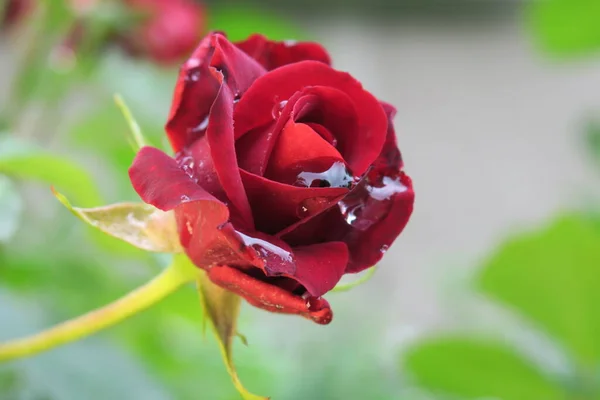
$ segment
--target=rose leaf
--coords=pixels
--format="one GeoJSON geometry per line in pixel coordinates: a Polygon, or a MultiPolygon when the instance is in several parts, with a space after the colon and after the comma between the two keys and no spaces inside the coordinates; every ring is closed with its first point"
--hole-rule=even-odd
{"type": "Polygon", "coordinates": [[[73,207],[65,196],[53,190],[56,197],[68,210],[85,222],[95,228],[111,236],[122,240],[134,246],[147,251],[171,253],[178,253],[182,252],[173,212],[164,212],[150,205],[143,203],[122,203],[92,208],[85,208],[73,207]]]}

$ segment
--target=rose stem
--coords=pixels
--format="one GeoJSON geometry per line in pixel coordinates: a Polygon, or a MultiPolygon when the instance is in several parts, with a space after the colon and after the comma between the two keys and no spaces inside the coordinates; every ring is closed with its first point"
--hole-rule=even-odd
{"type": "Polygon", "coordinates": [[[78,340],[111,326],[155,304],[187,283],[194,281],[198,275],[198,270],[188,263],[179,263],[175,262],[146,284],[138,288],[112,303],[83,315],[62,323],[36,334],[4,343],[0,343],[0,363],[37,354],[67,343],[78,340]]]}

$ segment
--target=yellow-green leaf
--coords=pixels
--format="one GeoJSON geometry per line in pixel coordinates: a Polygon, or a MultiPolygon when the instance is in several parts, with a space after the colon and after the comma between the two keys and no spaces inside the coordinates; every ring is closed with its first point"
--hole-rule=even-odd
{"type": "Polygon", "coordinates": [[[233,337],[239,335],[236,330],[236,324],[240,306],[241,298],[235,294],[220,287],[212,283],[203,271],[198,278],[198,289],[206,321],[210,324],[216,336],[227,370],[233,381],[234,385],[244,400],[267,400],[267,397],[258,396],[251,393],[243,386],[237,374],[232,358],[232,345],[233,337]]]}
{"type": "Polygon", "coordinates": [[[164,212],[150,205],[143,203],[122,203],[93,208],[83,208],[73,207],[64,195],[54,191],[55,195],[68,210],[88,224],[109,235],[122,240],[146,251],[177,253],[182,252],[173,212],[164,212]]]}

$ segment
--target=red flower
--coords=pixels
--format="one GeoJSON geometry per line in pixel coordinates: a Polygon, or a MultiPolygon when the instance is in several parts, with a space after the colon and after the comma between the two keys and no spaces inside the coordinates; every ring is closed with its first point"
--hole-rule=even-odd
{"type": "Polygon", "coordinates": [[[4,10],[0,6],[0,13],[2,13],[0,20],[0,29],[8,29],[17,24],[21,21],[32,11],[34,4],[33,0],[8,0],[3,6],[4,10]]]}
{"type": "Polygon", "coordinates": [[[411,181],[402,171],[402,160],[391,121],[395,112],[392,106],[381,103],[348,74],[331,69],[327,52],[316,43],[273,43],[256,34],[242,43],[232,44],[223,35],[214,33],[206,37],[181,69],[166,130],[176,154],[174,159],[154,148],[145,147],[138,154],[129,172],[133,186],[144,201],[161,209],[175,211],[181,242],[191,260],[206,271],[213,282],[239,294],[252,304],[270,311],[303,315],[325,325],[333,317],[329,305],[321,296],[333,288],[344,274],[358,272],[374,265],[404,228],[412,212],[414,196],[411,181]]]}
{"type": "Polygon", "coordinates": [[[177,62],[188,56],[194,49],[202,35],[205,23],[204,18],[204,9],[196,2],[192,0],[124,0],[131,10],[141,14],[142,21],[123,35],[124,44],[132,54],[147,57],[159,63],[166,64],[177,62]]]}

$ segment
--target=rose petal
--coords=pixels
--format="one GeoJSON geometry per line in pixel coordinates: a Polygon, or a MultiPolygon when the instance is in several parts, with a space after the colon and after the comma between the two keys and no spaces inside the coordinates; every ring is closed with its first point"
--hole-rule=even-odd
{"type": "Polygon", "coordinates": [[[170,142],[176,153],[203,134],[206,127],[205,121],[208,116],[211,107],[223,82],[220,78],[218,72],[225,77],[224,83],[229,86],[234,96],[241,96],[257,78],[266,72],[256,61],[230,43],[221,33],[211,33],[205,37],[188,61],[182,66],[175,89],[173,100],[166,128],[170,142]]]}
{"type": "Polygon", "coordinates": [[[330,168],[334,162],[345,163],[341,154],[330,144],[311,128],[307,125],[302,123],[296,123],[290,119],[280,134],[271,155],[265,176],[270,179],[281,182],[286,182],[292,184],[296,183],[298,173],[305,171],[309,168],[314,172],[323,172],[330,168]]]}
{"type": "Polygon", "coordinates": [[[182,170],[178,166],[175,160],[159,150],[151,147],[144,147],[138,152],[129,171],[133,187],[144,201],[164,211],[174,209],[181,243],[188,255],[195,265],[204,268],[221,263],[244,266],[254,265],[261,266],[262,262],[258,259],[253,251],[248,251],[241,238],[234,231],[231,225],[227,222],[229,218],[229,211],[226,205],[208,193],[198,185],[182,170]]]}
{"type": "Polygon", "coordinates": [[[402,159],[396,143],[394,128],[391,119],[394,113],[393,107],[385,105],[386,111],[389,117],[389,125],[385,144],[380,155],[374,163],[371,170],[351,192],[339,202],[338,207],[300,221],[280,232],[277,236],[293,246],[318,242],[341,241],[347,244],[350,252],[350,258],[346,272],[351,273],[360,271],[370,267],[380,260],[387,249],[406,226],[413,210],[414,194],[410,178],[400,170],[402,166],[402,159]]]}
{"type": "Polygon", "coordinates": [[[129,174],[133,187],[143,201],[164,211],[168,211],[185,202],[203,201],[221,209],[220,214],[224,216],[224,223],[229,216],[226,206],[195,183],[177,164],[175,160],[156,148],[144,147],[137,153],[129,170],[129,174]]]}
{"type": "Polygon", "coordinates": [[[328,52],[319,44],[312,42],[301,42],[287,41],[281,42],[271,41],[259,34],[255,34],[242,41],[234,44],[260,63],[266,70],[271,70],[284,65],[306,60],[310,60],[319,61],[330,66],[331,62],[328,52]]]}
{"type": "Polygon", "coordinates": [[[254,216],[256,229],[262,232],[273,234],[279,231],[301,219],[320,212],[335,205],[349,190],[345,188],[309,188],[293,186],[273,181],[241,170],[242,178],[254,216]]]}
{"type": "Polygon", "coordinates": [[[310,295],[318,297],[330,291],[339,281],[345,272],[349,257],[348,246],[342,242],[328,242],[293,248],[296,264],[296,270],[292,278],[296,280],[305,287],[310,295]]]}
{"type": "Polygon", "coordinates": [[[227,197],[231,201],[230,208],[234,207],[237,215],[243,217],[243,224],[240,228],[252,229],[254,225],[251,208],[241,179],[235,150],[233,120],[233,96],[228,86],[223,84],[211,108],[209,121],[206,134],[213,164],[222,187],[227,197]]]}
{"type": "Polygon", "coordinates": [[[352,164],[352,170],[357,175],[361,175],[380,153],[386,136],[387,124],[387,118],[381,105],[372,95],[363,89],[359,82],[346,73],[336,71],[323,63],[314,61],[304,61],[286,65],[271,71],[257,79],[241,99],[236,108],[235,113],[236,137],[258,126],[264,125],[273,119],[273,106],[277,103],[288,100],[295,93],[309,86],[325,86],[345,92],[354,105],[355,111],[358,117],[358,132],[364,146],[353,151],[345,157],[347,162],[352,164]]]}
{"type": "Polygon", "coordinates": [[[305,299],[286,290],[255,278],[237,269],[224,265],[212,267],[208,272],[209,278],[216,284],[241,296],[253,305],[271,312],[300,315],[312,320],[320,324],[327,324],[332,321],[333,314],[327,301],[323,299],[313,298],[305,299]]]}

